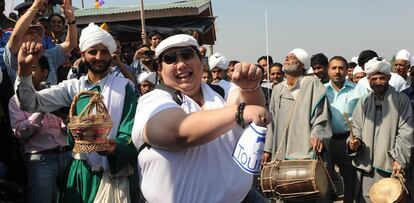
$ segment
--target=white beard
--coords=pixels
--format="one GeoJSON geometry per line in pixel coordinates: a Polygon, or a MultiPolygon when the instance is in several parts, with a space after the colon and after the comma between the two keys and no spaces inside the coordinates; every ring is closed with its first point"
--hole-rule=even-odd
{"type": "Polygon", "coordinates": [[[285,74],[292,75],[296,75],[301,74],[301,72],[300,63],[296,63],[298,64],[292,64],[288,66],[284,65],[282,68],[285,74]]]}

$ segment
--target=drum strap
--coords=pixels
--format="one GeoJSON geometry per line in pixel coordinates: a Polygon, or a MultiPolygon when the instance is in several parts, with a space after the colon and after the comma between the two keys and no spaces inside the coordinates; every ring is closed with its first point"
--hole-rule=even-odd
{"type": "MultiPolygon", "coordinates": [[[[281,146],[282,148],[283,143],[285,143],[286,138],[289,131],[289,126],[291,125],[289,125],[292,119],[294,110],[296,105],[296,99],[292,108],[288,117],[289,118],[287,123],[286,126],[286,131],[282,138],[280,143],[279,144],[278,148],[274,157],[273,157],[271,162],[273,162],[277,161],[280,154],[281,146]]],[[[279,102],[281,102],[280,100],[279,102]]]]}
{"type": "Polygon", "coordinates": [[[404,174],[402,170],[402,173],[397,173],[393,172],[391,176],[391,177],[396,179],[401,183],[402,187],[405,191],[407,195],[409,194],[408,190],[405,185],[406,179],[404,178],[404,174]]]}
{"type": "Polygon", "coordinates": [[[318,151],[314,151],[314,153],[318,161],[322,162],[324,166],[323,167],[327,175],[329,181],[331,185],[332,190],[333,188],[333,192],[334,194],[338,193],[336,191],[335,185],[332,179],[325,166],[324,161],[321,155],[318,151]]]}

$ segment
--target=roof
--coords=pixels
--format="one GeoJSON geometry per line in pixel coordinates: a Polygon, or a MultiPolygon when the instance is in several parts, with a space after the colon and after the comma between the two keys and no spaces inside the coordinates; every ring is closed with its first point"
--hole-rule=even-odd
{"type": "MultiPolygon", "coordinates": [[[[138,5],[132,5],[134,6],[112,7],[102,7],[98,9],[97,8],[93,8],[81,9],[75,10],[75,16],[77,17],[90,16],[105,15],[109,15],[127,13],[140,12],[140,6],[138,5]]],[[[155,4],[145,4],[144,8],[146,12],[147,11],[158,11],[162,10],[175,9],[198,8],[208,3],[210,3],[210,0],[182,0],[184,1],[171,2],[167,3],[155,4]]]]}

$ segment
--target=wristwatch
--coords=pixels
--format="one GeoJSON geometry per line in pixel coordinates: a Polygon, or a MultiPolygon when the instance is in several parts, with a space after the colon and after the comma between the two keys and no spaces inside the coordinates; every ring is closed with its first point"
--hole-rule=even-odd
{"type": "Polygon", "coordinates": [[[68,25],[72,25],[76,24],[76,19],[72,20],[74,21],[68,22],[68,25]]]}

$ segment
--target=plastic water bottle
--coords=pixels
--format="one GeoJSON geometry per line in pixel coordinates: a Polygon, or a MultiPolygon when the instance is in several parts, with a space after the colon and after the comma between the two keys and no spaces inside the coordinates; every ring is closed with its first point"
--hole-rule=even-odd
{"type": "Polygon", "coordinates": [[[245,130],[239,139],[234,149],[233,154],[233,158],[236,163],[246,172],[252,174],[259,174],[261,165],[260,165],[264,148],[265,138],[267,128],[258,126],[252,122],[245,130]]]}

